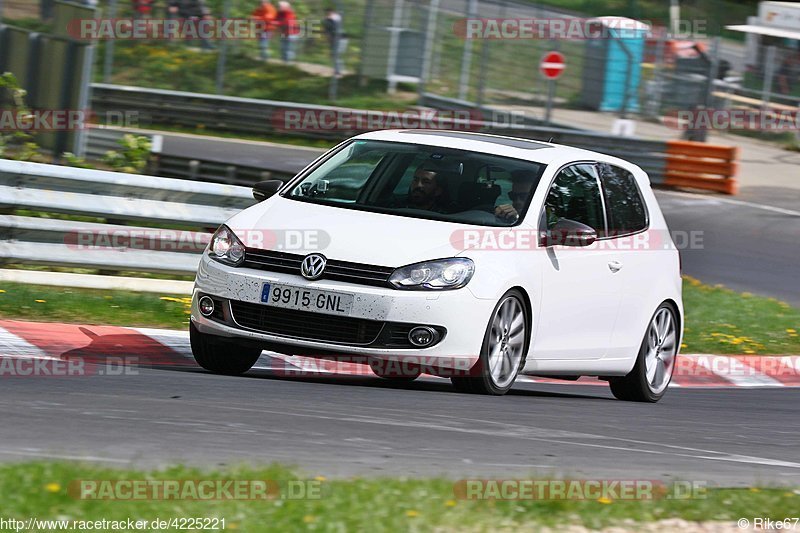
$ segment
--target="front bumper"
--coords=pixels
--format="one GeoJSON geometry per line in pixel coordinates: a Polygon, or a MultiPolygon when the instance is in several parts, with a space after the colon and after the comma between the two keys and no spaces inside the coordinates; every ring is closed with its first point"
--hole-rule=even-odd
{"type": "Polygon", "coordinates": [[[414,357],[423,357],[427,363],[433,362],[442,368],[462,368],[475,362],[482,343],[486,327],[494,305],[494,301],[475,298],[467,288],[450,291],[406,291],[327,280],[309,281],[298,275],[270,272],[240,267],[231,267],[215,261],[204,255],[198,269],[192,303],[191,320],[200,332],[245,341],[279,352],[330,355],[365,355],[384,360],[407,360],[414,357]],[[240,326],[235,321],[206,318],[198,310],[198,295],[207,295],[221,299],[263,306],[260,299],[264,282],[354,294],[355,299],[349,317],[392,324],[406,324],[436,326],[446,330],[444,338],[433,346],[426,348],[377,347],[316,340],[256,331],[240,326]]]}

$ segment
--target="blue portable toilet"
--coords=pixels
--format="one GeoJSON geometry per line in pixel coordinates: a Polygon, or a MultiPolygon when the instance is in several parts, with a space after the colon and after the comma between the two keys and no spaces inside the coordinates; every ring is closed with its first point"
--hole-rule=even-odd
{"type": "Polygon", "coordinates": [[[635,112],[639,110],[638,90],[641,78],[641,65],[644,53],[646,39],[649,34],[650,26],[642,22],[623,17],[600,17],[588,21],[596,37],[588,39],[586,43],[586,51],[583,68],[581,100],[582,105],[591,109],[602,111],[622,111],[635,112]],[[627,99],[626,96],[626,78],[627,82],[627,99]]]}

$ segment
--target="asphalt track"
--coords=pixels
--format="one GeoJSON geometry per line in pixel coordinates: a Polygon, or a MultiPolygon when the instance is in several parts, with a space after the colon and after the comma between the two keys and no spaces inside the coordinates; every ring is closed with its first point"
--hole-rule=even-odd
{"type": "Polygon", "coordinates": [[[432,378],[399,387],[374,377],[286,378],[256,369],[244,377],[222,377],[195,370],[135,368],[135,375],[6,378],[0,389],[0,401],[4,407],[0,460],[13,461],[41,458],[95,461],[116,466],[159,466],[178,461],[210,466],[278,462],[298,465],[308,475],[389,475],[426,476],[438,473],[458,480],[472,476],[559,476],[587,478],[691,480],[723,485],[800,483],[800,427],[796,422],[800,389],[672,389],[658,405],[615,401],[604,386],[519,384],[504,398],[456,394],[446,381],[432,378]]]}
{"type": "MultiPolygon", "coordinates": [[[[139,368],[134,375],[110,376],[7,378],[0,387],[4,415],[0,430],[0,460],[13,461],[43,458],[97,461],[118,466],[159,466],[178,461],[210,466],[278,461],[295,465],[312,475],[444,475],[457,479],[473,476],[554,476],[693,480],[727,485],[800,483],[800,426],[797,422],[798,388],[672,389],[658,405],[614,401],[606,387],[583,385],[518,384],[506,397],[459,395],[445,381],[429,379],[398,387],[373,377],[286,378],[258,369],[241,378],[214,376],[196,369],[182,370],[139,368]]],[[[800,284],[796,283],[800,217],[797,191],[758,189],[735,199],[659,191],[658,196],[673,231],[703,231],[703,248],[684,252],[684,272],[703,280],[776,297],[800,305],[800,284]]],[[[212,150],[236,153],[234,144],[219,143],[212,150]]],[[[281,158],[280,149],[262,151],[261,158],[281,158]]]]}

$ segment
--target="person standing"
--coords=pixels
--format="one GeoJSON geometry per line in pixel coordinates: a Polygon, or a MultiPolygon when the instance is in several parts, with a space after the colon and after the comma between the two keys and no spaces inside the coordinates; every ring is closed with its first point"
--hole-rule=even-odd
{"type": "Polygon", "coordinates": [[[342,45],[344,36],[343,33],[343,25],[342,16],[333,7],[329,7],[326,11],[326,16],[322,23],[324,32],[328,41],[330,49],[331,57],[334,69],[334,73],[337,77],[341,76],[342,70],[342,45]]]}
{"type": "MultiPolygon", "coordinates": [[[[167,13],[169,18],[176,19],[181,19],[186,23],[194,24],[197,30],[198,24],[200,20],[212,19],[211,11],[205,4],[204,0],[169,0],[167,6],[167,13]]],[[[204,50],[211,50],[213,48],[206,35],[201,35],[200,38],[201,45],[204,50]]]]}
{"type": "Polygon", "coordinates": [[[147,19],[151,18],[152,9],[155,2],[155,0],[132,0],[132,6],[134,10],[136,20],[137,19],[147,19]]]}
{"type": "Polygon", "coordinates": [[[270,0],[262,0],[259,5],[251,14],[251,18],[260,25],[259,38],[260,57],[262,61],[266,61],[269,57],[270,53],[269,48],[270,41],[275,27],[277,11],[270,0]]]}
{"type": "Polygon", "coordinates": [[[276,25],[280,32],[281,36],[281,55],[284,62],[288,63],[294,61],[295,57],[295,42],[299,37],[300,32],[295,13],[288,1],[279,1],[276,19],[276,25]]]}

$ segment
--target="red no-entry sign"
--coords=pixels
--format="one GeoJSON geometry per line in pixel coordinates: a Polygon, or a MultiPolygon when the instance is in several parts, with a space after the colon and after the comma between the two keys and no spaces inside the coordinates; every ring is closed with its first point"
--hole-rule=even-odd
{"type": "Polygon", "coordinates": [[[565,58],[560,52],[552,51],[545,54],[542,59],[539,66],[541,73],[548,79],[555,79],[559,77],[565,68],[565,58]]]}

